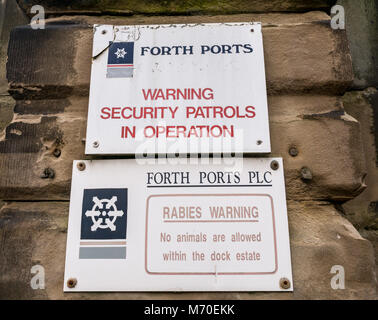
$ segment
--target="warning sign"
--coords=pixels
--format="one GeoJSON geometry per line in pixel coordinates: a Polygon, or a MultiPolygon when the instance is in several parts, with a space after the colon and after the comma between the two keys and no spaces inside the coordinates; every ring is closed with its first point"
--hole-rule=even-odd
{"type": "Polygon", "coordinates": [[[231,169],[222,162],[215,164],[170,164],[140,165],[137,160],[101,160],[75,161],[73,171],[66,256],[65,291],[278,291],[293,290],[290,250],[282,158],[251,158],[243,160],[243,168],[231,169]],[[75,287],[68,285],[70,279],[74,279],[75,287]]]}
{"type": "Polygon", "coordinates": [[[237,193],[208,194],[185,194],[151,195],[148,200],[147,205],[146,236],[146,272],[150,274],[206,274],[210,275],[243,274],[247,275],[260,274],[274,274],[277,270],[276,236],[274,210],[271,196],[267,194],[263,195],[243,193],[237,193]],[[258,214],[261,209],[264,214],[258,214]],[[196,228],[187,225],[194,224],[196,228]],[[160,215],[153,214],[161,211],[160,215]]]}
{"type": "Polygon", "coordinates": [[[124,154],[250,152],[261,153],[270,152],[270,144],[263,47],[261,23],[230,23],[222,24],[150,25],[126,26],[94,25],[93,55],[86,146],[86,154],[124,154]]]}

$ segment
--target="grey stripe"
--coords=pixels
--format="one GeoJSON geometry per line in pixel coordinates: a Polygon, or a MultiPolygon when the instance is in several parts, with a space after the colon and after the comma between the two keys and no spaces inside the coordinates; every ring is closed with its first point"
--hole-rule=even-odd
{"type": "Polygon", "coordinates": [[[107,73],[106,77],[109,78],[128,78],[133,77],[133,67],[119,67],[121,68],[114,67],[110,67],[112,68],[107,68],[107,73]]]}
{"type": "Polygon", "coordinates": [[[79,259],[126,259],[126,247],[80,247],[79,254],[79,259]]]}

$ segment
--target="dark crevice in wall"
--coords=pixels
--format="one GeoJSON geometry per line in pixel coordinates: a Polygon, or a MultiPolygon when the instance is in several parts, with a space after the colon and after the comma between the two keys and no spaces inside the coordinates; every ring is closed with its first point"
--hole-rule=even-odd
{"type": "Polygon", "coordinates": [[[312,5],[305,5],[297,1],[282,4],[278,1],[262,5],[263,1],[258,1],[261,8],[253,5],[253,1],[249,4],[238,3],[234,4],[235,7],[248,6],[248,9],[232,9],[231,5],[232,1],[217,1],[188,1],[156,0],[140,2],[134,1],[113,2],[111,1],[99,1],[95,0],[89,1],[78,1],[34,0],[17,0],[18,5],[30,19],[34,14],[30,13],[30,8],[34,5],[42,5],[45,9],[45,14],[47,18],[68,15],[79,15],[99,16],[103,15],[116,16],[124,16],[124,17],[137,15],[150,16],[182,16],[205,15],[221,15],[279,13],[283,14],[298,13],[304,13],[314,11],[322,11],[330,14],[331,7],[336,4],[336,0],[318,1],[313,1],[312,5]]]}
{"type": "Polygon", "coordinates": [[[374,130],[374,134],[376,150],[376,167],[378,167],[378,147],[377,149],[378,143],[378,91],[377,93],[369,97],[368,99],[372,106],[373,112],[374,130]]]}

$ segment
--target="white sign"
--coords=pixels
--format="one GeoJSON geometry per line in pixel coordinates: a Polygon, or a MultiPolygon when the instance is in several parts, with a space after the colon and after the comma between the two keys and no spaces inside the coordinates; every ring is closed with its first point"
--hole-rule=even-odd
{"type": "Polygon", "coordinates": [[[94,154],[218,153],[241,152],[270,153],[270,142],[261,23],[225,23],[221,24],[149,25],[126,26],[94,25],[92,68],[86,146],[86,154],[94,154]]]}
{"type": "Polygon", "coordinates": [[[181,164],[173,166],[169,164],[141,165],[135,160],[117,160],[75,161],[73,169],[65,270],[65,291],[289,291],[293,289],[284,179],[281,158],[252,158],[243,160],[243,169],[231,170],[224,163],[214,164],[181,164]]]}

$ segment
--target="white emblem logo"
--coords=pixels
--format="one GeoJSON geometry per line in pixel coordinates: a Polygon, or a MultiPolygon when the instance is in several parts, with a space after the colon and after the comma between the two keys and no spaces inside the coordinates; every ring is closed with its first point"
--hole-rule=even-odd
{"type": "Polygon", "coordinates": [[[96,197],[92,198],[94,205],[91,210],[87,210],[84,214],[88,217],[91,217],[93,224],[91,227],[91,231],[96,231],[98,228],[103,229],[109,228],[112,232],[116,230],[115,222],[117,218],[123,216],[124,212],[122,210],[118,210],[115,204],[118,197],[114,196],[110,199],[101,199],[101,200],[96,197]]]}
{"type": "Polygon", "coordinates": [[[124,58],[124,57],[127,53],[124,48],[120,49],[121,48],[117,48],[117,50],[114,54],[118,57],[116,58],[124,58]]]}

